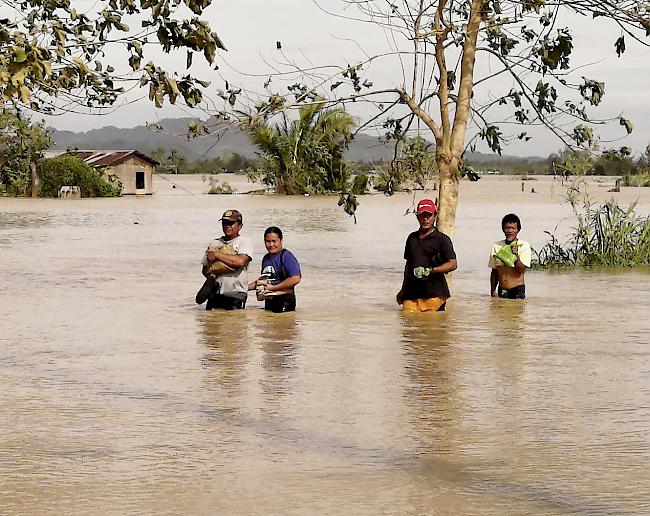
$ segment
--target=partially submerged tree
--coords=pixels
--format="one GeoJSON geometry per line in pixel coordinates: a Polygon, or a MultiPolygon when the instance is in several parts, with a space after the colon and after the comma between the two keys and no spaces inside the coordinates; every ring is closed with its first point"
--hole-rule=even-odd
{"type": "MultiPolygon", "coordinates": [[[[571,28],[564,25],[563,15],[576,15],[609,21],[617,31],[611,50],[621,56],[630,37],[641,41],[650,31],[650,7],[647,1],[631,0],[406,0],[342,0],[345,10],[335,15],[376,25],[384,34],[372,41],[385,40],[389,46],[385,52],[375,51],[356,63],[299,66],[288,57],[283,70],[277,62],[272,77],[291,79],[290,93],[269,90],[279,81],[265,82],[270,94],[265,101],[258,104],[253,118],[262,117],[291,106],[306,104],[327,105],[368,102],[374,104],[374,112],[365,124],[380,122],[392,137],[400,139],[416,126],[424,127],[434,139],[439,181],[439,229],[453,235],[458,198],[459,181],[464,168],[464,152],[482,138],[494,152],[500,153],[504,144],[513,139],[530,139],[527,130],[512,130],[513,125],[544,126],[568,146],[591,146],[596,139],[592,126],[594,120],[590,108],[599,104],[605,92],[605,84],[595,79],[573,77],[571,57],[574,43],[571,28]],[[386,60],[395,74],[380,87],[372,73],[386,60]],[[478,95],[485,88],[489,93],[478,95]]],[[[632,132],[632,124],[622,116],[609,121],[618,121],[626,133],[632,132]]],[[[354,41],[363,48],[365,42],[354,41]]]]}
{"type": "Polygon", "coordinates": [[[349,142],[356,124],[354,118],[341,109],[324,109],[320,103],[300,107],[298,119],[292,120],[283,112],[281,123],[273,124],[263,119],[256,119],[246,128],[252,142],[261,149],[260,167],[250,178],[272,187],[280,194],[318,193],[347,190],[350,174],[349,166],[343,155],[344,146],[349,142]]]}
{"type": "Polygon", "coordinates": [[[587,150],[578,151],[570,149],[566,149],[558,155],[551,156],[551,171],[554,175],[558,174],[563,177],[572,176],[584,176],[588,174],[593,170],[594,164],[594,160],[591,152],[587,150]]]}
{"type": "Polygon", "coordinates": [[[437,173],[437,166],[435,156],[435,147],[419,136],[414,138],[407,138],[402,142],[401,157],[400,163],[405,173],[406,178],[413,182],[418,187],[424,190],[437,173]]]}
{"type": "Polygon", "coordinates": [[[37,196],[39,185],[37,171],[37,163],[42,157],[43,153],[51,144],[51,138],[42,124],[38,123],[33,124],[28,120],[23,119],[18,113],[11,110],[4,110],[0,115],[0,193],[6,193],[19,196],[30,195],[37,196]]]}
{"type": "Polygon", "coordinates": [[[94,168],[75,155],[68,154],[42,160],[40,164],[43,183],[40,196],[45,197],[57,197],[61,186],[76,185],[80,187],[81,197],[115,197],[120,195],[123,186],[115,176],[107,176],[103,170],[94,168]]]}

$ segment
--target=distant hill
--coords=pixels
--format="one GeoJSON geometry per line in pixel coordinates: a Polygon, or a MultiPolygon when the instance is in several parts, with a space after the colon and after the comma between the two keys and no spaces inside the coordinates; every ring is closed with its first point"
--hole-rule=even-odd
{"type": "MultiPolygon", "coordinates": [[[[218,137],[213,135],[190,139],[186,136],[188,124],[193,120],[189,118],[177,118],[160,121],[163,131],[153,129],[146,126],[137,126],[133,128],[120,128],[109,126],[84,132],[60,131],[51,128],[54,143],[53,150],[63,150],[70,148],[101,150],[134,149],[148,154],[157,149],[175,149],[192,160],[214,158],[234,152],[250,158],[256,157],[258,150],[250,142],[247,136],[239,128],[231,127],[219,133],[218,137]]],[[[360,133],[349,146],[346,155],[349,160],[371,162],[391,159],[393,155],[393,145],[380,138],[360,133]]],[[[508,158],[492,154],[470,153],[467,161],[486,163],[495,163],[508,158]]],[[[538,161],[544,158],[510,158],[514,159],[538,161]]]]}

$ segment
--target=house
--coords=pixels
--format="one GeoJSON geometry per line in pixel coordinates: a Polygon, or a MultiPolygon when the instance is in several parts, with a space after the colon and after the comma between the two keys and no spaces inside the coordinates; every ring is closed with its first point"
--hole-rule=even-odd
{"type": "MultiPolygon", "coordinates": [[[[137,150],[75,150],[74,154],[94,168],[102,168],[107,176],[115,176],[122,184],[122,195],[139,194],[153,194],[153,174],[155,166],[159,164],[158,161],[137,150]]],[[[66,153],[66,151],[50,151],[45,153],[45,157],[55,157],[66,153]]]]}

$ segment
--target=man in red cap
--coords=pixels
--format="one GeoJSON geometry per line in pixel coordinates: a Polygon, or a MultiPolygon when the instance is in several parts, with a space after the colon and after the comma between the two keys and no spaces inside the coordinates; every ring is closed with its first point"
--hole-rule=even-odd
{"type": "Polygon", "coordinates": [[[240,212],[234,209],[225,211],[220,219],[224,235],[210,242],[202,260],[202,274],[206,277],[206,281],[197,294],[196,301],[199,305],[207,300],[206,310],[218,308],[229,310],[245,308],[248,291],[248,266],[252,259],[252,243],[248,238],[240,236],[239,233],[243,226],[243,220],[240,212]]]}
{"type": "Polygon", "coordinates": [[[402,287],[396,298],[398,304],[402,304],[404,312],[416,313],[428,311],[443,311],[450,294],[445,275],[457,268],[456,255],[450,238],[436,229],[437,207],[431,199],[423,199],[417,204],[416,213],[420,228],[407,236],[404,254],[406,262],[402,287]]]}

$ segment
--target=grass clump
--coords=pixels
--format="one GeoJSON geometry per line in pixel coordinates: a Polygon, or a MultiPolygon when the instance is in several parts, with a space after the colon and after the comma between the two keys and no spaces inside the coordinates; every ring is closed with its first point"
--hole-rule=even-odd
{"type": "Polygon", "coordinates": [[[236,192],[231,185],[225,181],[221,183],[216,179],[211,177],[209,181],[210,186],[208,194],[232,194],[236,192]]]}
{"type": "Polygon", "coordinates": [[[613,199],[601,205],[592,203],[586,194],[580,201],[579,188],[572,186],[566,198],[571,205],[578,222],[566,242],[562,243],[550,232],[546,232],[551,240],[538,251],[534,251],[535,257],[532,264],[536,268],[561,267],[591,267],[595,266],[632,267],[642,265],[650,265],[650,218],[645,218],[636,213],[636,201],[627,207],[621,207],[613,199]]]}
{"type": "Polygon", "coordinates": [[[625,175],[622,179],[621,186],[632,187],[650,187],[650,172],[646,173],[637,175],[625,175]]]}

